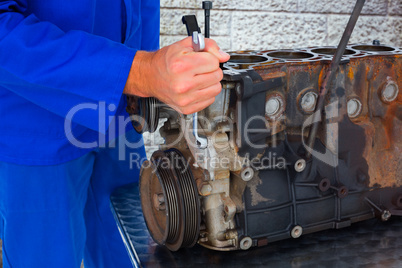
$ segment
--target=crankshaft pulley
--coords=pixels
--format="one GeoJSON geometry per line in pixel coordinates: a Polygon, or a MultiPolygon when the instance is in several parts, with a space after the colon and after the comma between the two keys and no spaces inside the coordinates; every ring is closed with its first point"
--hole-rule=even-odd
{"type": "Polygon", "coordinates": [[[127,100],[128,104],[127,107],[127,111],[130,115],[133,125],[134,129],[139,133],[143,133],[148,131],[151,133],[155,132],[158,126],[159,118],[159,109],[160,103],[157,99],[152,97],[146,98],[141,98],[134,96],[127,96],[127,100]]]}
{"type": "Polygon", "coordinates": [[[140,180],[141,203],[146,223],[152,237],[159,245],[164,245],[174,252],[183,247],[191,247],[198,241],[200,221],[200,206],[197,188],[193,176],[185,159],[181,153],[175,149],[171,149],[164,152],[158,151],[153,154],[150,161],[145,162],[141,171],[140,180]]]}

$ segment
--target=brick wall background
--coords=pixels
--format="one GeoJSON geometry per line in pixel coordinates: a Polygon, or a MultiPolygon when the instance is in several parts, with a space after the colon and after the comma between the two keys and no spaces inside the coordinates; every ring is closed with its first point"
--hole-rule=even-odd
{"type": "MultiPolygon", "coordinates": [[[[254,0],[214,0],[211,15],[211,38],[215,39],[223,50],[271,49],[305,47],[310,46],[337,45],[340,39],[356,1],[351,0],[254,0]]],[[[365,6],[350,40],[351,43],[370,43],[377,38],[382,43],[397,46],[402,46],[402,0],[366,0],[365,6]]],[[[202,30],[204,26],[204,14],[201,8],[202,0],[161,0],[161,46],[166,46],[185,37],[186,33],[185,27],[181,22],[181,16],[195,14],[202,30]]]]}

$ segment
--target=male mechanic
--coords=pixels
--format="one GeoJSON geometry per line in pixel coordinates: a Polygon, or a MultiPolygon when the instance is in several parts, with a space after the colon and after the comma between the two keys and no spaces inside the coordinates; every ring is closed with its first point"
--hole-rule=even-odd
{"type": "MultiPolygon", "coordinates": [[[[221,89],[219,82],[223,76],[218,63],[227,61],[229,56],[221,51],[214,41],[206,39],[206,52],[193,52],[189,37],[158,51],[159,35],[159,0],[0,0],[0,237],[3,241],[3,267],[79,267],[83,258],[85,267],[130,267],[131,264],[109,208],[109,196],[116,187],[138,180],[138,169],[130,169],[127,157],[121,156],[119,142],[126,144],[142,144],[142,138],[132,130],[128,120],[124,121],[123,133],[114,133],[123,128],[117,118],[126,117],[124,93],[145,97],[155,97],[183,113],[192,113],[210,105],[221,89]]],[[[145,158],[143,146],[131,146],[123,149],[124,153],[134,152],[145,158]]]]}

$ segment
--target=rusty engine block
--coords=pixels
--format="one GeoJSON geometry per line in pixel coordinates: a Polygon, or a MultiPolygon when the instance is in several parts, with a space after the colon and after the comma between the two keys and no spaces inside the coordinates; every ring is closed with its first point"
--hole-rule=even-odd
{"type": "Polygon", "coordinates": [[[166,120],[160,131],[166,142],[143,166],[140,179],[140,190],[143,212],[150,234],[157,243],[173,250],[198,244],[212,249],[226,251],[248,248],[331,228],[340,228],[375,217],[385,221],[393,215],[402,216],[402,93],[402,49],[390,46],[357,44],[347,47],[328,95],[313,148],[306,144],[321,84],[328,70],[335,47],[316,47],[293,50],[243,51],[232,53],[230,61],[223,66],[222,92],[211,106],[195,115],[184,116],[154,99],[142,99],[130,96],[128,109],[137,132],[155,131],[159,117],[166,120]]]}

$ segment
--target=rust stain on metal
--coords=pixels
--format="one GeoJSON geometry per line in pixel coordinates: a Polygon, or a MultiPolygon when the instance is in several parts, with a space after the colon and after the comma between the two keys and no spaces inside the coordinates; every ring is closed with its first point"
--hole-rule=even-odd
{"type": "Polygon", "coordinates": [[[397,104],[395,103],[388,108],[385,118],[382,120],[375,120],[371,122],[367,120],[362,125],[365,130],[366,138],[366,144],[363,156],[367,161],[369,167],[370,187],[397,187],[402,186],[402,123],[395,115],[397,108],[397,104]]]}
{"type": "Polygon", "coordinates": [[[255,206],[262,202],[274,202],[274,200],[263,197],[257,190],[258,186],[262,184],[262,180],[256,174],[255,177],[251,180],[248,182],[247,186],[249,187],[251,195],[252,200],[251,201],[251,205],[254,206],[255,206]]]}
{"type": "Polygon", "coordinates": [[[354,69],[350,68],[348,74],[347,74],[349,79],[352,80],[354,79],[354,69]]]}
{"type": "MultiPolygon", "coordinates": [[[[402,102],[402,70],[401,55],[395,54],[385,56],[380,54],[362,58],[360,54],[350,58],[349,63],[340,66],[337,74],[336,83],[333,94],[337,94],[335,89],[344,88],[346,100],[358,99],[362,105],[360,114],[356,117],[348,117],[355,124],[361,126],[364,130],[366,143],[362,156],[367,162],[370,187],[393,187],[402,186],[402,134],[402,127],[401,116],[397,114],[402,102]],[[390,103],[385,103],[381,98],[381,91],[390,79],[399,87],[398,99],[390,103]]],[[[328,65],[321,63],[317,64],[312,59],[301,64],[293,63],[280,67],[287,71],[286,81],[288,86],[284,89],[288,99],[295,97],[298,104],[300,101],[300,95],[308,88],[319,90],[327,72],[328,65]],[[303,76],[306,83],[302,89],[292,81],[299,80],[303,76]]],[[[305,118],[295,116],[294,106],[287,106],[286,120],[285,124],[287,133],[298,134],[299,130],[297,128],[305,118]]],[[[323,144],[328,134],[323,127],[318,134],[323,144]]],[[[270,70],[260,71],[266,75],[270,70]]],[[[340,143],[345,142],[339,139],[340,143]]],[[[357,137],[349,137],[354,139],[357,137]]]]}
{"type": "Polygon", "coordinates": [[[267,80],[281,77],[285,77],[286,75],[286,73],[282,71],[278,71],[278,72],[267,73],[263,73],[261,76],[263,80],[267,80]]]}

